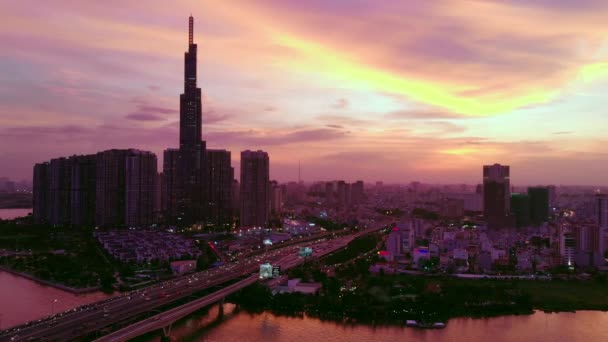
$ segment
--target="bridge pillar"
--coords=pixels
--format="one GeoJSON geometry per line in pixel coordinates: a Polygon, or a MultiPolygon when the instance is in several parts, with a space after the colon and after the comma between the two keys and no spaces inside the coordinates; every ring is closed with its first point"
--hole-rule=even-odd
{"type": "Polygon", "coordinates": [[[171,333],[172,323],[162,328],[163,334],[163,339],[167,339],[169,338],[171,333]]]}
{"type": "Polygon", "coordinates": [[[219,308],[218,312],[218,316],[220,317],[223,316],[224,312],[224,306],[225,298],[222,298],[218,303],[218,308],[219,308]]]}

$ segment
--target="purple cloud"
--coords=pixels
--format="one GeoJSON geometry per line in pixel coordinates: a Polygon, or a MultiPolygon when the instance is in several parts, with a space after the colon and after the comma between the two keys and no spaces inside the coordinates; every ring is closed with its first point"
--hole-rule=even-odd
{"type": "Polygon", "coordinates": [[[148,113],[134,112],[136,113],[131,113],[126,115],[125,117],[130,120],[141,121],[161,121],[166,120],[166,118],[153,114],[148,113]]]}

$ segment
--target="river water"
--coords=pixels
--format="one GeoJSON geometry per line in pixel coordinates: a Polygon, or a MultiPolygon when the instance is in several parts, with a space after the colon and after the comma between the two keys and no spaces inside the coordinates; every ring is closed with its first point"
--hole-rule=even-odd
{"type": "MultiPolygon", "coordinates": [[[[267,312],[254,315],[236,310],[234,305],[224,304],[223,315],[219,315],[219,306],[215,305],[209,310],[193,314],[174,325],[172,329],[173,341],[239,342],[256,341],[292,341],[315,342],[377,341],[480,342],[528,342],[583,342],[608,341],[608,312],[584,311],[574,313],[562,313],[548,314],[540,312],[523,316],[507,316],[484,319],[459,318],[450,320],[446,328],[441,330],[423,330],[401,327],[375,327],[359,325],[354,326],[321,321],[314,318],[301,318],[279,317],[267,312]]],[[[160,341],[160,334],[149,334],[136,339],[138,341],[160,341]]]]}
{"type": "Polygon", "coordinates": [[[0,271],[0,329],[5,329],[9,327],[44,317],[54,312],[64,311],[78,306],[107,298],[107,295],[100,292],[96,293],[77,295],[52,287],[43,285],[31,280],[6,272],[0,271]]]}

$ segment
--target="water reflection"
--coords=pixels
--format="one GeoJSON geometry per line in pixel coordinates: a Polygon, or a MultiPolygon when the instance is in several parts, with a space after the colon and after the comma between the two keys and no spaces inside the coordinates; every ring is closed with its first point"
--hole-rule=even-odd
{"type": "MultiPolygon", "coordinates": [[[[449,321],[447,328],[440,330],[423,330],[401,327],[346,325],[305,317],[279,317],[270,313],[252,314],[240,311],[234,305],[224,304],[224,315],[219,315],[218,304],[205,311],[197,313],[177,323],[173,328],[172,339],[176,341],[225,341],[229,342],[262,341],[333,341],[337,342],[356,341],[425,341],[454,342],[458,341],[481,342],[541,341],[570,342],[606,341],[608,334],[608,312],[584,311],[573,313],[548,314],[539,312],[532,315],[516,316],[507,316],[485,319],[454,319],[449,321]]],[[[141,341],[160,341],[160,334],[149,334],[136,340],[141,341]]]]}
{"type": "Polygon", "coordinates": [[[107,295],[100,293],[77,295],[51,287],[42,285],[28,279],[5,272],[0,271],[0,325],[1,329],[5,329],[9,327],[47,316],[53,311],[56,313],[74,308],[78,306],[107,298],[107,295]]]}

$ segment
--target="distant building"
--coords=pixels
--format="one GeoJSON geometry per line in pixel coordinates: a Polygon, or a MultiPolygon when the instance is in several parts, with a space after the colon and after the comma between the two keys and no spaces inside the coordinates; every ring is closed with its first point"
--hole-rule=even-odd
{"type": "Polygon", "coordinates": [[[96,195],[96,155],[70,156],[72,170],[71,175],[71,216],[70,223],[76,225],[93,226],[95,219],[96,195]]]}
{"type": "Polygon", "coordinates": [[[157,170],[157,163],[156,156],[150,152],[131,149],[127,150],[119,150],[115,149],[96,153],[96,201],[95,224],[99,226],[145,226],[153,223],[154,187],[157,170]]]}
{"type": "Polygon", "coordinates": [[[542,223],[547,221],[549,217],[549,189],[546,187],[528,187],[528,193],[530,200],[530,215],[532,223],[538,225],[542,223]]]}
{"type": "Polygon", "coordinates": [[[388,236],[386,241],[388,256],[388,260],[391,261],[398,259],[402,257],[404,253],[403,248],[403,234],[398,227],[394,227],[388,236]]]}
{"type": "Polygon", "coordinates": [[[351,185],[342,180],[340,180],[337,184],[337,201],[339,206],[344,207],[348,206],[350,204],[351,194],[351,185]]]}
{"type": "Polygon", "coordinates": [[[166,216],[166,221],[171,222],[175,221],[179,215],[178,204],[181,194],[181,190],[179,186],[179,176],[178,172],[179,158],[180,154],[178,149],[169,148],[163,151],[163,171],[161,197],[162,209],[166,216]]]}
{"type": "Polygon", "coordinates": [[[252,226],[266,226],[268,222],[270,209],[269,178],[269,158],[267,153],[262,151],[247,151],[241,152],[240,193],[240,225],[245,227],[252,226]]]}
{"type": "Polygon", "coordinates": [[[35,224],[41,224],[48,223],[48,211],[49,189],[50,186],[49,181],[49,162],[43,162],[34,165],[33,186],[33,216],[35,224]]]}
{"type": "Polygon", "coordinates": [[[195,260],[184,260],[180,261],[174,261],[170,263],[170,267],[173,273],[176,274],[183,274],[192,272],[196,271],[197,265],[197,261],[195,260]]]}
{"type": "Polygon", "coordinates": [[[603,265],[605,263],[601,260],[608,249],[608,195],[604,194],[596,195],[595,202],[595,221],[599,227],[598,240],[599,238],[598,246],[599,250],[598,257],[598,262],[603,265]]]}
{"type": "Polygon", "coordinates": [[[510,171],[508,166],[497,164],[483,166],[483,178],[484,214],[489,226],[503,226],[506,222],[510,207],[510,171]]]}
{"type": "Polygon", "coordinates": [[[233,178],[232,185],[232,210],[235,214],[239,212],[240,208],[240,185],[238,180],[234,179],[233,178]]]}
{"type": "Polygon", "coordinates": [[[66,158],[63,157],[50,160],[49,171],[49,189],[47,206],[49,215],[48,218],[48,222],[55,225],[65,225],[70,224],[71,216],[71,171],[72,173],[71,162],[66,158]]]}
{"type": "Polygon", "coordinates": [[[282,210],[283,201],[282,190],[280,186],[275,182],[271,185],[271,211],[275,213],[280,213],[282,210]]]}
{"type": "Polygon", "coordinates": [[[360,180],[351,184],[351,200],[352,204],[360,204],[364,199],[364,182],[360,180]]]}
{"type": "Polygon", "coordinates": [[[322,283],[304,283],[298,278],[294,279],[289,279],[286,286],[279,286],[272,292],[279,293],[291,293],[295,292],[305,294],[314,294],[318,292],[322,287],[322,283]]]}
{"type": "Polygon", "coordinates": [[[234,177],[234,171],[231,165],[231,155],[230,151],[209,149],[206,152],[206,164],[204,167],[205,172],[203,179],[205,182],[205,194],[204,198],[205,218],[208,223],[223,227],[228,227],[232,222],[232,184],[234,177]]]}
{"type": "Polygon", "coordinates": [[[452,198],[446,198],[441,200],[440,205],[440,214],[442,217],[454,219],[456,218],[460,218],[464,216],[464,209],[465,203],[464,199],[452,198]]]}
{"type": "Polygon", "coordinates": [[[517,227],[527,227],[530,223],[530,196],[526,194],[518,193],[513,193],[510,198],[510,202],[511,212],[515,219],[515,223],[517,227]]]}
{"type": "Polygon", "coordinates": [[[565,229],[560,232],[560,243],[559,245],[562,264],[572,267],[575,265],[575,259],[577,251],[577,238],[576,234],[569,229],[565,229]]]}
{"type": "Polygon", "coordinates": [[[157,173],[157,160],[156,155],[151,152],[135,150],[130,150],[126,157],[125,182],[125,220],[124,224],[129,227],[137,227],[148,226],[154,223],[154,214],[155,188],[157,173]]]}

